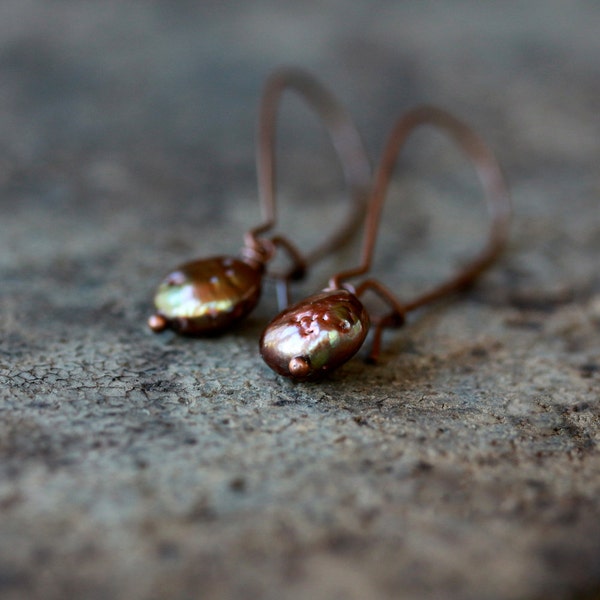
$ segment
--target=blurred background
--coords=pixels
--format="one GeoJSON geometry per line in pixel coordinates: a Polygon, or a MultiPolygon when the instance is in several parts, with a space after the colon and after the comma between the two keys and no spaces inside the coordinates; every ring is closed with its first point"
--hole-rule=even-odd
{"type": "MultiPolygon", "coordinates": [[[[574,258],[597,250],[597,167],[599,152],[598,77],[599,12],[593,2],[439,2],[256,2],[252,3],[8,1],[1,6],[0,176],[3,184],[2,260],[5,267],[34,253],[37,261],[80,256],[116,231],[123,242],[118,254],[134,252],[153,263],[161,255],[165,265],[187,254],[237,250],[242,231],[258,220],[254,168],[255,121],[262,82],[272,69],[283,64],[303,66],[329,85],[354,115],[375,163],[395,117],[416,103],[434,103],[471,122],[497,153],[512,185],[518,217],[514,241],[520,248],[511,275],[527,279],[532,288],[543,284],[557,293],[561,276],[573,289],[598,284],[597,275],[574,258]],[[534,249],[519,233],[534,230],[540,232],[534,249]],[[152,228],[151,243],[144,235],[152,228]]],[[[426,135],[406,152],[403,187],[407,204],[390,200],[380,248],[426,257],[432,239],[439,239],[444,253],[458,242],[457,257],[465,255],[458,240],[481,228],[478,192],[469,169],[442,145],[437,153],[426,135]],[[436,178],[454,189],[446,198],[428,182],[436,178]],[[461,184],[473,201],[461,207],[461,184]],[[438,230],[433,214],[442,214],[438,230]]],[[[283,230],[300,222],[299,236],[319,235],[311,225],[320,211],[335,219],[341,194],[339,168],[317,122],[295,98],[283,102],[279,152],[283,230]]]]}

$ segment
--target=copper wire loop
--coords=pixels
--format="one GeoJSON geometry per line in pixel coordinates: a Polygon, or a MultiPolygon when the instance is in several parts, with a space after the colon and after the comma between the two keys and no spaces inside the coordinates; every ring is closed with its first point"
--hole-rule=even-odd
{"type": "Polygon", "coordinates": [[[333,95],[308,73],[298,68],[281,68],[270,75],[265,84],[259,110],[256,156],[258,189],[263,219],[263,223],[247,232],[245,239],[248,255],[258,258],[260,254],[270,261],[272,254],[268,254],[273,247],[282,247],[292,259],[292,267],[282,272],[269,271],[268,275],[273,278],[287,281],[301,276],[308,266],[321,259],[333,250],[347,243],[363,221],[366,208],[366,202],[371,183],[371,167],[360,136],[350,116],[333,95]],[[319,116],[328,132],[339,159],[351,200],[346,217],[336,229],[315,248],[302,255],[286,237],[279,235],[271,238],[272,245],[266,253],[263,236],[274,228],[277,220],[275,150],[277,118],[283,92],[288,89],[297,92],[319,116]]]}
{"type": "MultiPolygon", "coordinates": [[[[420,106],[406,113],[397,121],[387,141],[375,178],[374,186],[370,195],[360,264],[356,267],[336,274],[330,279],[329,288],[349,287],[344,280],[367,273],[371,267],[382,209],[388,187],[400,152],[411,133],[420,126],[429,125],[439,129],[447,134],[473,163],[483,188],[490,218],[489,232],[485,246],[465,268],[432,289],[408,302],[402,303],[377,280],[369,280],[355,286],[358,294],[370,287],[376,289],[394,308],[398,323],[402,322],[406,313],[469,286],[497,257],[505,245],[508,237],[511,209],[510,196],[500,167],[494,155],[479,135],[463,122],[445,111],[431,106],[420,106]]],[[[385,326],[395,326],[386,322],[385,326]]]]}

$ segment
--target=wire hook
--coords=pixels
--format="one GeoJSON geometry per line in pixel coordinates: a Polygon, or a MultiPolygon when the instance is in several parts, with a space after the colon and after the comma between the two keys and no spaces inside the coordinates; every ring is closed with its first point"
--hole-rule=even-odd
{"type": "Polygon", "coordinates": [[[149,318],[148,324],[156,333],[169,327],[180,334],[199,335],[223,331],[247,315],[258,303],[265,274],[276,280],[279,303],[287,304],[287,290],[289,281],[303,276],[308,267],[348,241],[360,225],[364,216],[371,175],[370,165],[360,137],[350,116],[332,94],[310,74],[297,68],[281,68],[272,73],[266,81],[260,103],[256,152],[258,187],[263,222],[246,233],[240,258],[218,256],[194,261],[182,265],[168,275],[159,286],[154,299],[157,312],[149,318]],[[305,255],[301,254],[289,239],[281,235],[266,236],[275,227],[277,219],[275,186],[275,143],[278,112],[282,93],[290,89],[301,96],[320,118],[327,129],[342,166],[351,201],[346,219],[321,244],[305,255]],[[274,257],[279,248],[287,253],[292,263],[289,269],[281,273],[267,271],[266,266],[274,257]]]}
{"type": "Polygon", "coordinates": [[[402,326],[405,322],[407,313],[471,285],[498,256],[507,242],[511,212],[510,197],[500,168],[492,152],[479,135],[463,122],[442,109],[429,106],[422,106],[409,111],[398,119],[390,134],[381,159],[369,199],[361,258],[358,266],[338,273],[332,276],[326,289],[292,306],[275,317],[264,331],[260,341],[261,354],[268,365],[278,373],[296,380],[308,380],[318,378],[343,364],[355,354],[364,342],[371,324],[376,325],[370,359],[374,361],[378,357],[382,332],[385,328],[402,326]],[[486,244],[470,263],[444,282],[408,302],[401,302],[394,293],[376,279],[366,279],[353,286],[345,280],[366,274],[371,267],[383,205],[399,154],[410,134],[417,128],[424,125],[430,125],[446,132],[473,163],[483,188],[490,217],[490,224],[486,244]],[[368,290],[375,292],[390,306],[390,312],[382,317],[372,317],[358,299],[368,290]]]}

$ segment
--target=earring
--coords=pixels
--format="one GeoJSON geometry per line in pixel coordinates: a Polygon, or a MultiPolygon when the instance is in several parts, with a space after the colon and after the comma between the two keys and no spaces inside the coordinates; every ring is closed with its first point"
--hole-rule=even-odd
{"type": "Polygon", "coordinates": [[[299,69],[288,68],[275,71],[267,80],[264,87],[260,106],[257,141],[257,168],[258,190],[262,212],[263,223],[247,232],[244,237],[244,245],[239,258],[218,256],[197,260],[183,264],[166,276],[159,286],[154,297],[156,313],[147,320],[150,328],[157,333],[169,327],[180,334],[199,335],[223,331],[247,315],[256,305],[259,299],[264,275],[275,280],[280,309],[287,305],[289,281],[303,277],[307,267],[348,241],[363,220],[371,175],[370,165],[361,139],[351,118],[334,96],[311,75],[299,69]],[[351,200],[348,215],[324,242],[303,257],[287,237],[279,235],[266,237],[276,226],[275,176],[275,160],[274,155],[277,115],[282,94],[287,88],[298,93],[317,114],[326,127],[341,164],[351,200]],[[281,273],[267,271],[266,266],[279,249],[288,254],[292,267],[281,273]]]}
{"type": "Polygon", "coordinates": [[[273,319],[263,332],[260,341],[260,352],[267,365],[281,375],[300,381],[315,380],[347,362],[361,347],[372,323],[375,328],[370,356],[372,362],[378,358],[383,329],[390,327],[398,327],[404,324],[407,313],[450,294],[467,288],[497,257],[505,245],[508,234],[511,209],[508,191],[500,168],[494,156],[482,139],[468,126],[445,111],[424,105],[408,112],[396,122],[385,148],[369,200],[361,262],[357,267],[334,275],[325,290],[289,307],[273,319]],[[473,163],[484,190],[491,223],[486,245],[466,267],[445,282],[407,303],[402,302],[377,279],[366,279],[354,286],[344,283],[347,279],[365,274],[370,269],[384,198],[401,148],[413,130],[422,125],[432,125],[449,135],[473,163]],[[373,291],[392,309],[385,316],[371,316],[358,298],[367,290],[373,291]]]}

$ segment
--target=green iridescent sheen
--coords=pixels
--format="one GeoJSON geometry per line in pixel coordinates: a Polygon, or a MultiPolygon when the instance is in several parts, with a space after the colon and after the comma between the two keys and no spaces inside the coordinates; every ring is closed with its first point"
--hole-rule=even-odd
{"type": "Polygon", "coordinates": [[[184,264],[168,275],[159,286],[154,299],[158,314],[166,318],[172,328],[180,332],[195,334],[214,331],[224,328],[247,314],[257,303],[260,295],[261,281],[261,274],[259,270],[238,259],[227,257],[214,257],[184,264]]]}

